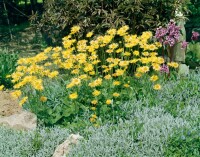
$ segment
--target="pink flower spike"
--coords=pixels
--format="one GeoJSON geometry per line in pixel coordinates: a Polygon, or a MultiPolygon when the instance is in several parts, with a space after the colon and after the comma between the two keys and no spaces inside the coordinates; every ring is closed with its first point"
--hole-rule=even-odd
{"type": "Polygon", "coordinates": [[[163,73],[167,73],[168,74],[169,73],[169,69],[168,65],[164,64],[163,64],[160,69],[160,72],[163,73]]]}
{"type": "Polygon", "coordinates": [[[200,35],[198,32],[194,32],[193,30],[191,39],[194,40],[198,40],[198,38],[200,35]]]}
{"type": "Polygon", "coordinates": [[[188,43],[189,42],[183,41],[181,45],[181,49],[185,49],[187,47],[188,43]]]}

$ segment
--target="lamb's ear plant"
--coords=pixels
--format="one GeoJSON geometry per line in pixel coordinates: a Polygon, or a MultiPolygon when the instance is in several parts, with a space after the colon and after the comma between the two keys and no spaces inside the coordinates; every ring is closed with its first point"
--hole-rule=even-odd
{"type": "Polygon", "coordinates": [[[192,106],[197,107],[200,101],[200,92],[199,94],[200,89],[199,85],[200,81],[199,76],[200,76],[200,72],[199,69],[195,75],[195,71],[191,71],[189,76],[185,77],[180,77],[175,80],[171,80],[169,83],[165,84],[163,88],[165,91],[166,92],[161,92],[158,96],[158,100],[164,102],[161,104],[163,104],[166,111],[170,113],[175,117],[182,114],[181,113],[182,111],[185,112],[186,108],[191,109],[193,108],[188,106],[194,105],[192,106]]]}
{"type": "MultiPolygon", "coordinates": [[[[165,113],[164,109],[160,107],[155,107],[151,108],[146,107],[141,110],[141,103],[138,103],[134,111],[134,114],[130,115],[130,120],[124,121],[120,120],[117,125],[109,124],[100,127],[95,129],[96,128],[91,127],[84,132],[91,134],[82,141],[70,152],[69,157],[76,156],[81,156],[85,157],[100,156],[110,157],[121,156],[126,156],[130,157],[135,156],[163,156],[165,145],[165,143],[168,138],[176,129],[185,127],[189,128],[189,123],[180,118],[174,118],[171,114],[165,113]]],[[[129,104],[133,106],[136,104],[129,104]]]]}
{"type": "Polygon", "coordinates": [[[59,127],[55,128],[37,128],[36,130],[25,132],[27,131],[18,131],[10,129],[6,127],[1,126],[0,129],[0,156],[3,157],[25,157],[29,156],[42,157],[50,157],[52,156],[54,152],[56,147],[67,139],[69,135],[69,130],[64,129],[59,127]]]}

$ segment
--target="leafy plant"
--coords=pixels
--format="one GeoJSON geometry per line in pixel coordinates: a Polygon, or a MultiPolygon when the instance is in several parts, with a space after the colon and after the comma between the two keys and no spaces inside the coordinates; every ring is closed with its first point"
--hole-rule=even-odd
{"type": "Polygon", "coordinates": [[[186,64],[190,66],[191,69],[195,69],[195,68],[200,66],[200,58],[199,60],[195,52],[189,51],[188,53],[187,51],[186,58],[186,64]]]}
{"type": "MultiPolygon", "coordinates": [[[[186,58],[186,65],[187,63],[190,67],[190,68],[194,69],[199,66],[200,66],[200,43],[198,42],[193,41],[191,42],[190,42],[187,49],[186,58]]],[[[197,39],[198,41],[198,36],[197,39]]]]}
{"type": "Polygon", "coordinates": [[[13,83],[11,81],[10,75],[16,70],[17,62],[18,58],[19,58],[17,53],[10,53],[6,50],[8,49],[2,49],[4,50],[0,50],[0,85],[4,85],[7,88],[11,88],[13,87],[13,83]]]}
{"type": "Polygon", "coordinates": [[[177,131],[168,139],[167,144],[167,148],[166,146],[164,155],[167,157],[175,157],[173,156],[180,157],[196,157],[200,156],[200,133],[199,135],[200,129],[198,128],[190,130],[191,129],[179,130],[177,131]]]}

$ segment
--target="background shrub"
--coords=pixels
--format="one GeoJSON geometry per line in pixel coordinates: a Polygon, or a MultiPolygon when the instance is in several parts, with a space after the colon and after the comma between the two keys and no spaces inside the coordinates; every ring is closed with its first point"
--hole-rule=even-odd
{"type": "MultiPolygon", "coordinates": [[[[196,31],[200,33],[200,1],[196,0],[190,0],[190,4],[189,2],[187,6],[190,11],[188,15],[188,19],[185,26],[186,28],[187,34],[186,38],[187,36],[187,41],[191,41],[191,37],[192,31],[196,31]]],[[[200,40],[200,39],[198,40],[199,42],[200,40]]]]}
{"type": "Polygon", "coordinates": [[[189,0],[180,1],[168,0],[130,0],[72,0],[51,0],[45,1],[44,8],[44,12],[41,19],[39,21],[38,25],[47,41],[51,44],[56,42],[60,43],[61,38],[65,36],[73,25],[78,25],[82,27],[84,31],[81,33],[92,31],[90,30],[95,30],[95,32],[100,33],[104,32],[107,28],[118,28],[123,25],[129,25],[133,33],[139,34],[143,31],[152,30],[165,23],[174,17],[174,12],[176,8],[185,7],[189,0]]]}

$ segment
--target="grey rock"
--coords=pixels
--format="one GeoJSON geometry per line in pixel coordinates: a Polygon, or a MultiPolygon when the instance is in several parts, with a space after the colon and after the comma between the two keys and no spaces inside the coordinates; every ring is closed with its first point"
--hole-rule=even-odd
{"type": "Polygon", "coordinates": [[[58,146],[55,151],[52,157],[64,157],[69,153],[70,149],[70,145],[75,144],[77,144],[80,139],[83,139],[83,137],[78,134],[71,134],[68,139],[58,146]]]}
{"type": "Polygon", "coordinates": [[[5,117],[0,117],[0,125],[8,126],[9,127],[19,130],[32,130],[36,129],[37,125],[37,119],[36,115],[30,112],[26,111],[22,111],[19,113],[15,114],[5,117]]]}
{"type": "Polygon", "coordinates": [[[188,66],[185,64],[181,64],[179,65],[178,74],[184,76],[190,75],[189,74],[189,66],[188,66]]]}

